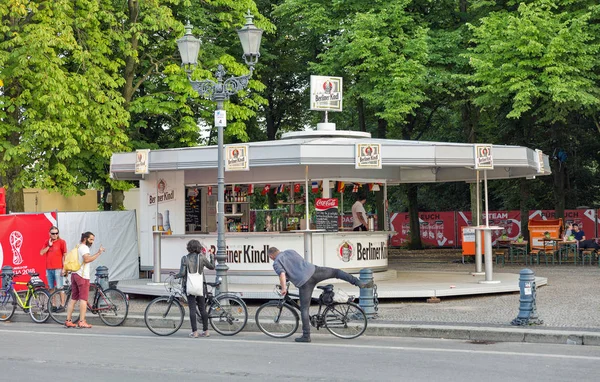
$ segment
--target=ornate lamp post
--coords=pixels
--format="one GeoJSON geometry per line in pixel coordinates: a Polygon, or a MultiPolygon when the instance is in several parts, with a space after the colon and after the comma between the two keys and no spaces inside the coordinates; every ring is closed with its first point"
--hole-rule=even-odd
{"type": "Polygon", "coordinates": [[[185,34],[182,38],[177,40],[178,47],[182,60],[182,65],[188,74],[188,78],[194,90],[201,96],[216,102],[215,123],[218,130],[218,177],[217,181],[218,187],[217,220],[217,250],[216,257],[217,261],[216,270],[217,278],[221,278],[220,292],[228,291],[226,256],[224,209],[224,192],[223,129],[226,125],[226,115],[223,104],[229,97],[246,88],[252,75],[256,63],[260,55],[259,50],[263,31],[253,24],[253,15],[248,11],[245,25],[237,32],[241,42],[244,53],[243,57],[250,70],[249,74],[244,76],[225,78],[226,72],[222,65],[218,65],[216,73],[217,82],[210,80],[194,81],[191,77],[192,70],[197,64],[197,59],[201,41],[192,35],[192,25],[188,22],[185,28],[185,34]]]}

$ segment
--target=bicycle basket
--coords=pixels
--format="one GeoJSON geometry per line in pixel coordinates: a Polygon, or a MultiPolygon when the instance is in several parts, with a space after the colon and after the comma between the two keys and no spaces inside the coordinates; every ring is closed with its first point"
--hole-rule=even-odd
{"type": "Polygon", "coordinates": [[[340,289],[336,289],[336,290],[333,297],[333,301],[339,303],[343,303],[348,302],[351,298],[351,296],[349,295],[344,291],[340,289]]]}

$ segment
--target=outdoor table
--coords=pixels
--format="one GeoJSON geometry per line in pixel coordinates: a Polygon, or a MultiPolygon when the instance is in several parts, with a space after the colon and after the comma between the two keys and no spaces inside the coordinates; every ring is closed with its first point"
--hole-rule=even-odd
{"type": "Polygon", "coordinates": [[[524,256],[524,261],[526,265],[527,263],[527,253],[528,241],[520,241],[522,242],[515,241],[511,241],[510,244],[510,260],[512,265],[513,259],[513,255],[515,259],[516,257],[516,262],[520,261],[519,260],[519,256],[522,255],[524,256]]]}
{"type": "Polygon", "coordinates": [[[565,240],[558,242],[559,252],[558,250],[559,256],[559,265],[562,264],[562,259],[568,261],[569,252],[573,252],[575,266],[577,262],[577,250],[578,244],[577,240],[565,240]]]}
{"type": "Polygon", "coordinates": [[[537,246],[532,248],[532,252],[531,255],[534,256],[534,252],[537,251],[535,255],[537,258],[537,262],[539,265],[539,257],[541,253],[545,256],[546,266],[547,264],[548,255],[551,254],[552,258],[553,265],[555,261],[555,255],[558,251],[558,243],[560,240],[560,238],[546,237],[541,238],[542,246],[537,246]]]}

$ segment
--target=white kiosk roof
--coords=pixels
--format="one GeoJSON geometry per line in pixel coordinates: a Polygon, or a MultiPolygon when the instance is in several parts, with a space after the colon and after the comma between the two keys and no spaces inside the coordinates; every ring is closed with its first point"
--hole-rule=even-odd
{"type": "MultiPolygon", "coordinates": [[[[475,144],[379,139],[373,139],[366,133],[334,131],[329,134],[322,132],[289,133],[282,140],[247,143],[250,171],[226,171],[226,184],[248,184],[304,181],[306,176],[305,169],[309,166],[309,178],[369,182],[385,182],[389,184],[463,181],[476,182],[475,159],[475,144]],[[355,147],[356,143],[381,144],[382,169],[355,169],[355,147]]],[[[204,146],[170,149],[152,150],[148,156],[148,168],[150,172],[180,170],[185,170],[185,184],[215,185],[217,177],[217,146],[204,146]]],[[[539,157],[537,151],[521,146],[492,145],[494,170],[487,170],[487,179],[500,179],[530,177],[551,174],[548,156],[542,154],[543,166],[538,165],[539,157]]],[[[112,154],[110,170],[111,178],[119,180],[138,180],[144,177],[135,173],[136,152],[112,154]]]]}

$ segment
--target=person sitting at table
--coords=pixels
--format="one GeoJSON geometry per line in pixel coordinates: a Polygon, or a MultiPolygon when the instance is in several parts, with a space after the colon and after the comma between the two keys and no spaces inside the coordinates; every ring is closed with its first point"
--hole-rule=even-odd
{"type": "Polygon", "coordinates": [[[571,236],[573,231],[572,229],[572,225],[571,223],[567,223],[565,226],[563,238],[563,241],[568,241],[570,236],[571,236]]]}
{"type": "Polygon", "coordinates": [[[584,231],[580,229],[578,224],[577,223],[573,223],[572,226],[572,230],[573,228],[572,234],[577,241],[580,242],[586,240],[586,237],[584,231]]]}
{"type": "Polygon", "coordinates": [[[583,240],[579,242],[579,249],[592,249],[596,250],[600,249],[600,244],[597,243],[598,239],[590,239],[586,240],[583,240]]]}

